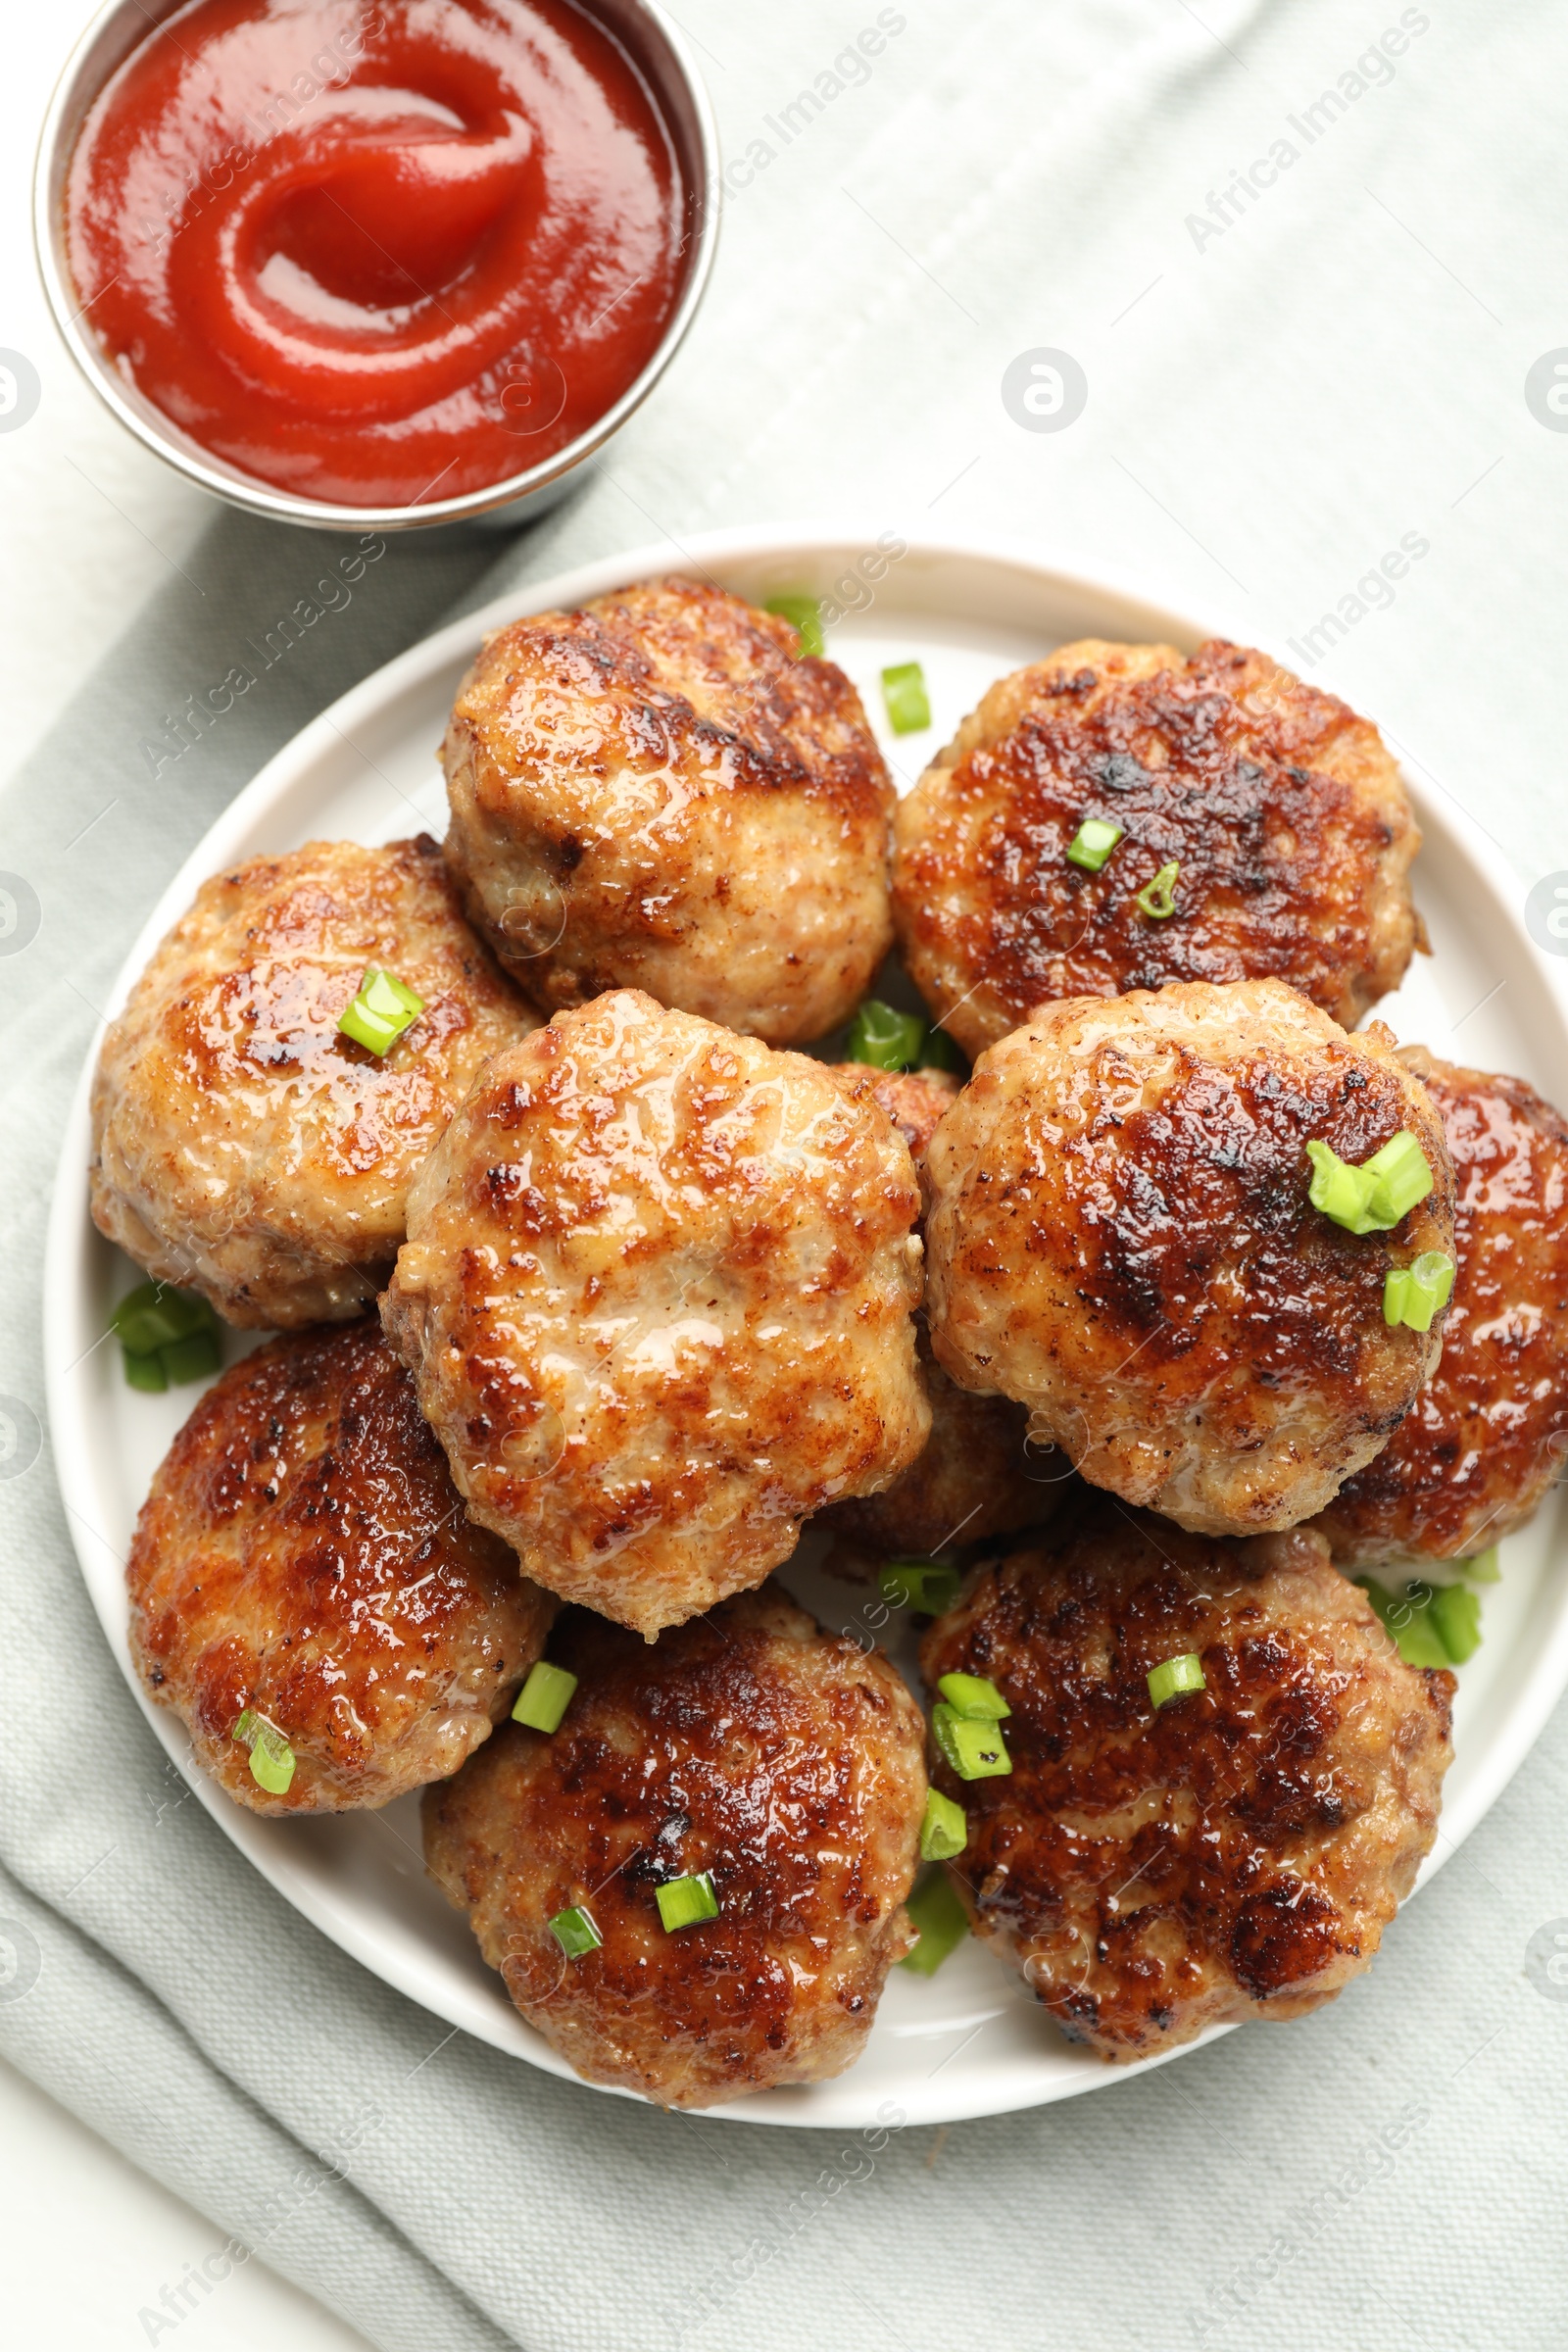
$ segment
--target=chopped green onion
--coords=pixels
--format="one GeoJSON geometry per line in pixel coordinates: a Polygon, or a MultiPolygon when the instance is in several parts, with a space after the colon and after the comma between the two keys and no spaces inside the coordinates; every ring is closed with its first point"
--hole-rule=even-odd
{"type": "Polygon", "coordinates": [[[249,1748],[249,1760],[252,1777],[268,1792],[279,1794],[287,1792],[294,1776],[296,1761],[291,1745],[277,1729],[253,1709],[246,1709],[235,1724],[231,1737],[249,1748]]]}
{"type": "Polygon", "coordinates": [[[357,996],[339,1016],[337,1030],[378,1056],[384,1055],[400,1035],[399,1024],[372,1014],[357,996]]]}
{"type": "Polygon", "coordinates": [[[928,1031],[919,1053],[918,1065],[922,1069],[933,1068],[951,1072],[961,1077],[967,1074],[968,1065],[958,1047],[940,1027],[932,1026],[928,1031]]]}
{"type": "Polygon", "coordinates": [[[921,663],[916,661],[882,668],[881,679],[884,699],[890,724],[896,734],[902,735],[927,728],[931,723],[931,710],[921,663]]]}
{"type": "Polygon", "coordinates": [[[1155,875],[1136,894],[1135,903],[1145,914],[1152,919],[1163,920],[1173,915],[1175,910],[1174,888],[1180,872],[1179,861],[1172,860],[1161,867],[1155,875]]]}
{"type": "Polygon", "coordinates": [[[383,968],[368,967],[359,992],[371,1011],[382,1017],[393,1018],[406,1014],[412,1019],[424,1009],[424,1002],[416,991],[383,968]]]}
{"type": "Polygon", "coordinates": [[[944,1614],[956,1600],[961,1580],[959,1570],[950,1562],[940,1559],[895,1559],[885,1562],[878,1573],[880,1598],[896,1606],[905,1606],[935,1617],[944,1614]]]}
{"type": "Polygon", "coordinates": [[[565,1956],[570,1959],[579,1958],[600,1946],[603,1938],[593,1919],[584,1908],[573,1906],[563,1910],[551,1918],[548,1924],[565,1956]]]}
{"type": "Polygon", "coordinates": [[[825,648],[821,617],[821,609],[818,600],[804,594],[785,594],[767,599],[764,611],[788,621],[799,634],[803,656],[821,658],[825,648]]]}
{"type": "Polygon", "coordinates": [[[938,1702],[932,1713],[932,1734],[939,1750],[957,1777],[966,1781],[1010,1774],[1012,1767],[999,1724],[993,1719],[977,1719],[960,1716],[950,1702],[938,1702]]]}
{"type": "Polygon", "coordinates": [[[578,1678],[566,1669],[541,1659],[531,1669],[513,1709],[513,1720],[546,1734],[555,1733],[578,1685],[578,1678]]]}
{"type": "Polygon", "coordinates": [[[968,1934],[969,1921],[961,1899],[944,1871],[935,1867],[923,1875],[906,1901],[906,1910],[920,1938],[914,1947],[899,1964],[915,1975],[932,1976],[968,1934]]]}
{"type": "Polygon", "coordinates": [[[161,1348],[216,1327],[216,1314],[209,1300],[199,1293],[178,1290],[163,1283],[149,1282],[136,1287],[117,1304],[110,1322],[129,1355],[154,1356],[161,1348]]]}
{"type": "Polygon", "coordinates": [[[670,1879],[657,1887],[656,1896],[662,1925],[666,1933],[674,1933],[717,1916],[719,1907],[710,1872],[670,1879]]]}
{"type": "Polygon", "coordinates": [[[1315,1139],[1308,1142],[1305,1150],[1314,1169],[1308,1196],[1312,1206],[1350,1233],[1363,1234],[1373,1229],[1377,1221],[1370,1211],[1376,1185],[1369,1171],[1343,1160],[1325,1142],[1315,1139]]]}
{"type": "Polygon", "coordinates": [[[988,1679],[959,1672],[952,1672],[939,1678],[938,1688],[943,1697],[959,1717],[969,1720],[997,1722],[1010,1716],[1011,1708],[994,1683],[988,1679]]]}
{"type": "Polygon", "coordinates": [[[170,1385],[181,1385],[210,1377],[220,1370],[220,1358],[219,1343],[215,1332],[203,1330],[166,1346],[159,1350],[159,1361],[170,1385]]]}
{"type": "Polygon", "coordinates": [[[376,1054],[382,1056],[424,1009],[424,1001],[414,990],[383,969],[367,966],[359,991],[338,1020],[337,1029],[376,1054]]]}
{"type": "Polygon", "coordinates": [[[1497,1545],[1494,1544],[1481,1552],[1455,1563],[1470,1582],[1478,1584],[1493,1584],[1501,1580],[1497,1545]]]}
{"type": "Polygon", "coordinates": [[[1434,1175],[1418,1141],[1403,1130],[1358,1167],[1340,1158],[1327,1144],[1315,1139],[1305,1146],[1314,1170],[1309,1196],[1312,1205],[1354,1234],[1390,1229],[1434,1189],[1434,1175]]]}
{"type": "Polygon", "coordinates": [[[1430,1609],[1433,1588],[1425,1585],[1409,1585],[1401,1595],[1389,1592],[1369,1578],[1360,1578],[1372,1606],[1396,1646],[1403,1661],[1416,1668],[1446,1668],[1450,1662],[1448,1650],[1430,1609]]]}
{"type": "Polygon", "coordinates": [[[171,1384],[182,1384],[213,1375],[220,1365],[217,1316],[209,1300],[199,1293],[180,1291],[162,1283],[150,1282],[133,1289],[115,1308],[110,1323],[122,1340],[124,1376],[128,1386],[144,1393],[164,1393],[171,1384]]]}
{"type": "Polygon", "coordinates": [[[1422,1332],[1429,1331],[1435,1315],[1447,1303],[1452,1292],[1455,1274],[1454,1261],[1442,1251],[1423,1251],[1408,1267],[1390,1269],[1385,1278],[1384,1317],[1388,1326],[1405,1325],[1422,1332]]]}
{"type": "Polygon", "coordinates": [[[1364,1163],[1362,1172],[1374,1176],[1376,1187],[1373,1204],[1379,1223],[1391,1228],[1434,1190],[1435,1177],[1417,1138],[1406,1130],[1401,1130],[1364,1163]]]}
{"type": "Polygon", "coordinates": [[[926,1039],[927,1023],[918,1015],[902,1013],[879,999],[867,998],[860,1004],[850,1029],[848,1053],[851,1059],[890,1072],[903,1072],[914,1067],[926,1039]]]}
{"type": "Polygon", "coordinates": [[[949,1859],[962,1852],[967,1841],[967,1821],[963,1808],[939,1789],[929,1788],[919,1836],[919,1850],[922,1858],[929,1861],[949,1859]]]}
{"type": "Polygon", "coordinates": [[[1204,1690],[1205,1680],[1200,1658],[1197,1653],[1184,1653],[1163,1662],[1148,1673],[1147,1681],[1151,1702],[1157,1710],[1179,1695],[1204,1690]]]}
{"type": "Polygon", "coordinates": [[[1430,1617],[1451,1663],[1462,1664],[1474,1654],[1481,1642],[1480,1617],[1481,1605],[1479,1596],[1461,1584],[1434,1589],[1429,1606],[1430,1617]]]}
{"type": "Polygon", "coordinates": [[[1069,860],[1089,870],[1098,871],[1102,868],[1110,855],[1123,836],[1124,829],[1108,821],[1090,818],[1081,823],[1065,854],[1069,860]]]}

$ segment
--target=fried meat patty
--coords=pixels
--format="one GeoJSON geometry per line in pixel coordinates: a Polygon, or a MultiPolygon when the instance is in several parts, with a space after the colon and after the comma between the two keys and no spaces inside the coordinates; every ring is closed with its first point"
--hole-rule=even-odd
{"type": "Polygon", "coordinates": [[[486,1057],[536,1025],[466,924],[433,840],[423,836],[378,848],[321,841],[279,857],[255,858],[203,884],[191,908],[162,941],[103,1043],[93,1094],[92,1215],[101,1230],[157,1279],[201,1290],[228,1322],[253,1328],[293,1327],[359,1316],[370,1302],[402,1240],[408,1184],[486,1057]],[[369,965],[389,970],[424,1000],[424,1011],[381,1058],[337,1029],[369,965]]]}
{"type": "Polygon", "coordinates": [[[919,1708],[885,1658],[823,1632],[773,1584],[662,1636],[652,1647],[583,1611],[569,1610],[558,1624],[550,1654],[581,1679],[554,1736],[510,1726],[453,1782],[425,1798],[425,1854],[430,1873],[469,1922],[520,2012],[586,2080],[633,2088],[666,2107],[701,2107],[748,2090],[836,2076],[858,2056],[890,1967],[913,1942],[903,1905],[912,1880],[926,1788],[919,1708]],[[656,1900],[661,1884],[708,1873],[718,1915],[666,1933],[656,1900]],[[549,1924],[566,1909],[586,1910],[601,1940],[578,1958],[566,1958],[549,1924]]]}
{"type": "Polygon", "coordinates": [[[1438,1110],[1379,1029],[1352,1038],[1282,982],[1263,980],[1213,987],[1200,983],[1046,1005],[985,1055],[926,1153],[929,1325],[937,1360],[961,1385],[1027,1403],[1035,1436],[1054,1440],[1088,1480],[1202,1533],[1247,1534],[1291,1526],[1323,1508],[1347,1477],[1365,1465],[1396,1427],[1440,1354],[1441,1317],[1427,1333],[1384,1320],[1385,1274],[1425,1252],[1453,1250],[1453,1176],[1438,1110]],[[1311,1138],[1357,1166],[1403,1129],[1416,1137],[1435,1175],[1434,1190],[1391,1231],[1352,1235],[1309,1204],[1311,1138]]]}
{"type": "Polygon", "coordinates": [[[791,625],[734,596],[688,580],[670,577],[602,597],[579,611],[528,615],[491,636],[460,690],[442,749],[452,820],[445,850],[475,919],[504,964],[546,1014],[624,986],[780,1046],[822,1036],[849,1016],[892,941],[888,863],[894,789],[853,685],[831,662],[802,657],[791,625]]]}
{"type": "MultiPolygon", "coordinates": [[[[954,1544],[968,1544],[1043,1522],[1053,1514],[1068,1472],[1058,1448],[1030,1443],[1027,1409],[1003,1396],[975,1395],[953,1382],[934,1359],[923,1315],[916,1319],[918,1368],[931,1411],[931,1433],[917,1459],[883,1491],[830,1506],[816,1524],[835,1541],[828,1568],[854,1582],[870,1576],[881,1558],[934,1554],[954,1544]]],[[[918,1173],[936,1126],[959,1095],[957,1079],[937,1069],[889,1074],[858,1063],[836,1065],[837,1074],[853,1089],[868,1092],[906,1138],[918,1173]]]]}
{"type": "Polygon", "coordinates": [[[372,1319],[275,1339],[235,1364],[204,1395],[159,1469],[138,1520],[127,1567],[132,1659],[149,1694],[184,1720],[201,1765],[238,1801],[262,1813],[296,1814],[372,1807],[455,1771],[504,1715],[543,1645],[556,1603],[523,1578],[506,1545],[467,1520],[438,1445],[418,1413],[411,1381],[372,1319]],[[262,1717],[292,1745],[296,1768],[286,1793],[259,1787],[234,1728],[248,1710],[262,1717]]]}
{"type": "Polygon", "coordinates": [[[1494,1544],[1527,1521],[1558,1475],[1568,1445],[1568,1122],[1524,1081],[1455,1066],[1411,1047],[1399,1056],[1421,1081],[1443,1117],[1456,1179],[1454,1295],[1445,1322],[1441,1362],[1381,1452],[1344,1486],[1318,1522],[1338,1560],[1352,1565],[1469,1556],[1494,1544]]]}
{"type": "Polygon", "coordinates": [[[1042,1002],[1200,980],[1222,982],[1272,974],[1289,982],[1348,1027],[1399,980],[1422,934],[1407,879],[1420,837],[1395,764],[1372,724],[1256,652],[1214,640],[1186,662],[1174,648],[1084,640],[996,683],[896,813],[894,902],[899,941],[909,971],[936,1014],[970,1055],[1005,1035],[1042,1002]],[[1065,854],[1086,818],[1119,827],[1123,837],[1098,872],[1072,862],[1065,854]],[[1141,909],[1136,895],[1174,862],[1174,911],[1163,918],[1141,909]]]}
{"type": "Polygon", "coordinates": [[[957,1671],[993,1680],[1012,1709],[1003,1727],[1011,1775],[962,1783],[939,1760],[932,1779],[966,1807],[969,1842],[950,1868],[979,1936],[1021,1972],[1066,2034],[1112,2060],[1132,2060],[1230,2020],[1292,2018],[1326,2001],[1368,1965],[1434,1838],[1450,1745],[1451,1674],[1405,1666],[1360,1592],[1330,1566],[1326,1544],[1307,1529],[1237,1543],[1199,1538],[1100,1500],[1027,1549],[980,1570],[953,1612],[930,1628],[921,1651],[927,1679],[957,1671]],[[1153,1667],[1188,1653],[1200,1658],[1205,1687],[1153,1706],[1146,1678],[1153,1667]]]}
{"type": "Polygon", "coordinates": [[[953,1074],[936,1069],[889,1072],[858,1061],[829,1065],[854,1098],[873,1100],[905,1139],[917,1170],[922,1166],[932,1134],[959,1093],[959,1082],[953,1074]]]}
{"type": "Polygon", "coordinates": [[[1046,1523],[1054,1514],[1071,1481],[1070,1467],[1060,1447],[1030,1440],[1027,1409],[1004,1396],[976,1395],[951,1380],[934,1357],[923,1315],[916,1322],[917,1361],[931,1414],[930,1436],[915,1461],[883,1491],[830,1506],[814,1524],[835,1543],[827,1567],[853,1582],[867,1578],[886,1559],[927,1557],[1046,1523]]]}
{"type": "Polygon", "coordinates": [[[917,1185],[906,1146],[873,1102],[849,1096],[828,1068],[621,990],[565,1014],[492,1062],[415,1182],[408,1237],[381,1311],[474,1517],[513,1543],[535,1580],[650,1637],[765,1576],[793,1550],[802,1520],[832,1500],[887,1485],[921,1449],[930,1418],[915,1367],[912,1314],[922,1288],[917,1185]]]}

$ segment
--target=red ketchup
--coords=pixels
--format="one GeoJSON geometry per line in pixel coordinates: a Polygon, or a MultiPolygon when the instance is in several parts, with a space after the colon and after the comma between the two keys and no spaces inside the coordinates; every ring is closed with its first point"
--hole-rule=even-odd
{"type": "Polygon", "coordinates": [[[682,187],[670,141],[637,73],[611,37],[562,0],[191,0],[129,55],[88,115],[72,161],[66,205],[70,259],[79,301],[120,372],[198,444],[246,473],[304,497],[359,507],[441,501],[511,477],[562,448],[603,416],[653,357],[680,291],[682,187]]]}

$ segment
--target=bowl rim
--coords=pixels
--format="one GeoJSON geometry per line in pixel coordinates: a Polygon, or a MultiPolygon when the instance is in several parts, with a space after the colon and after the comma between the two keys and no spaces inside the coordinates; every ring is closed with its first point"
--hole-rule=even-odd
{"type": "MultiPolygon", "coordinates": [[[[94,50],[117,21],[141,19],[148,38],[182,0],[155,19],[138,0],[105,0],[76,39],[54,84],[40,130],[33,168],[32,227],[37,265],[51,318],[75,365],[99,399],[145,448],[192,484],[232,506],[265,518],[345,532],[393,533],[475,520],[534,498],[567,476],[609,442],[652,391],[686,338],[712,273],[721,213],[720,150],[714,110],[688,37],[658,0],[620,0],[621,8],[642,19],[666,51],[692,109],[693,154],[681,157],[682,169],[695,166],[682,245],[692,249],[685,283],[658,345],[639,374],[603,415],[569,444],[512,476],[450,499],[418,505],[358,506],[317,500],[277,488],[213,458],[120,374],[84,319],[64,255],[64,215],[55,198],[82,121],[112,74],[140,42],[131,44],[88,88],[83,80],[94,50]]],[[[659,95],[649,94],[673,147],[683,145],[659,95]]],[[[573,0],[594,22],[601,22],[594,0],[573,0]]],[[[619,39],[614,24],[600,23],[611,38],[619,39]]]]}

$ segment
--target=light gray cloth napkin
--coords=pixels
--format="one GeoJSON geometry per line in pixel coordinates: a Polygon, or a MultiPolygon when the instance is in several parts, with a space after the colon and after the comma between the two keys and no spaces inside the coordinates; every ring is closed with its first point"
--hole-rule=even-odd
{"type": "Polygon", "coordinates": [[[1524,882],[1568,858],[1558,736],[1566,441],[1531,366],[1568,337],[1555,244],[1567,209],[1560,122],[1568,19],[1470,0],[1308,0],[1288,11],[1229,0],[982,0],[764,7],[682,0],[721,115],[732,173],[718,277],[696,334],[659,397],[572,505],[518,541],[445,552],[394,545],[340,598],[317,592],[344,545],[221,516],[4,797],[0,865],[24,882],[0,965],[5,1050],[1,1386],[19,1441],[0,1477],[0,2050],[219,2225],[399,2352],[753,2344],[760,2352],[887,2345],[1540,2346],[1564,2340],[1568,2299],[1560,2191],[1568,2008],[1526,1945],[1568,1909],[1568,1717],[1560,1715],[1485,1827],[1396,1926],[1373,1975],[1310,2022],[1246,2031],[1178,2065],[1050,2109],[936,2131],[807,2134],[664,2116],[544,2077],[448,2030],[353,1964],[270,1893],[172,1776],[108,1656],[78,1576],[42,1429],[38,1265],[65,1107],[110,978],[167,876],[235,791],[317,709],[466,600],[662,532],[794,515],[1018,539],[1044,559],[1100,563],[1274,646],[1369,708],[1513,852],[1524,882]],[[210,726],[177,723],[302,598],[332,606],[210,726]],[[1082,373],[1082,413],[1053,410],[1031,355],[1063,351],[1082,373]],[[1391,598],[1366,582],[1407,534],[1427,542],[1391,598]]]}

